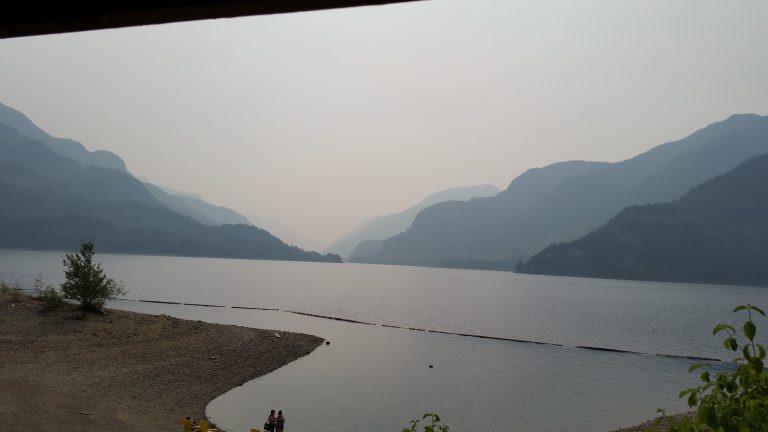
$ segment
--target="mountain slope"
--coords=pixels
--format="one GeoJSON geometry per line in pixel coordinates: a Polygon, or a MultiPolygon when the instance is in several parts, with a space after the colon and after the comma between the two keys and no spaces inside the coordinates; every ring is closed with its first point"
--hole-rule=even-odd
{"type": "Polygon", "coordinates": [[[0,123],[12,128],[22,135],[43,143],[56,153],[74,160],[85,166],[94,166],[113,169],[122,171],[126,171],[126,167],[124,161],[112,152],[101,150],[93,151],[89,151],[80,143],[73,140],[53,137],[37,126],[27,117],[22,113],[6,105],[0,103],[0,123]]]}
{"type": "Polygon", "coordinates": [[[346,259],[347,261],[352,262],[364,262],[368,256],[373,255],[380,251],[383,246],[385,240],[377,239],[368,239],[360,242],[352,251],[346,259]]]}
{"type": "Polygon", "coordinates": [[[156,200],[166,207],[182,215],[187,216],[205,225],[240,224],[251,225],[251,222],[244,216],[228,208],[211,204],[192,194],[176,194],[168,192],[167,189],[159,187],[145,181],[143,185],[156,200]]]}
{"type": "Polygon", "coordinates": [[[365,240],[383,240],[406,230],[411,224],[419,211],[434,204],[447,201],[465,201],[473,198],[494,196],[499,192],[497,186],[487,185],[459,187],[437,192],[430,195],[417,204],[401,212],[375,218],[365,221],[351,232],[343,236],[327,249],[327,251],[346,257],[350,256],[354,248],[365,240]]]}
{"type": "Polygon", "coordinates": [[[523,254],[512,245],[508,250],[497,250],[508,246],[497,238],[500,227],[504,227],[507,221],[521,214],[527,207],[535,203],[538,197],[572,176],[585,173],[604,165],[599,162],[569,161],[529,170],[512,181],[507,189],[494,197],[479,198],[464,202],[454,201],[440,203],[426,208],[419,213],[408,230],[385,241],[379,252],[358,259],[362,261],[393,264],[463,266],[462,261],[501,260],[511,255],[516,256],[523,254]]]}
{"type": "Polygon", "coordinates": [[[406,232],[386,240],[379,252],[366,258],[366,262],[467,267],[495,267],[511,270],[517,260],[526,259],[553,242],[573,240],[601,226],[614,214],[629,205],[666,201],[676,198],[702,181],[723,173],[750,157],[768,151],[768,117],[747,114],[734,116],[706,127],[681,140],[663,144],[633,158],[615,163],[573,162],[552,165],[525,173],[514,180],[507,189],[495,197],[460,203],[443,203],[427,208],[420,213],[406,232]]]}
{"type": "Polygon", "coordinates": [[[4,204],[0,219],[0,247],[56,249],[75,249],[82,240],[92,239],[103,251],[271,259],[325,261],[341,261],[338,256],[309,252],[287,245],[264,230],[244,225],[204,226],[161,205],[138,180],[126,172],[93,166],[86,166],[54,152],[47,145],[20,134],[10,127],[0,124],[0,201],[4,204]]]}
{"type": "Polygon", "coordinates": [[[534,256],[517,270],[526,273],[648,280],[732,284],[768,285],[768,155],[762,155],[749,160],[731,171],[707,181],[673,202],[629,207],[619,213],[604,226],[578,240],[550,246],[534,256]]]}
{"type": "Polygon", "coordinates": [[[253,225],[258,226],[274,234],[287,243],[308,250],[323,250],[323,245],[319,242],[309,238],[296,230],[273,218],[254,214],[252,213],[246,213],[248,219],[253,225]]]}

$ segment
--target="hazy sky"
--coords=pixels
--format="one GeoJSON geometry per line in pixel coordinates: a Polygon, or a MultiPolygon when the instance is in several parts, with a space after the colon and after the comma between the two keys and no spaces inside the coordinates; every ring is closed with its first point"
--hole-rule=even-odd
{"type": "Polygon", "coordinates": [[[418,3],[186,23],[27,38],[0,40],[0,101],[22,111],[51,134],[79,140],[90,149],[109,149],[124,158],[131,172],[161,185],[198,193],[211,202],[253,214],[274,218],[325,245],[367,218],[402,210],[430,193],[455,186],[488,183],[503,187],[526,169],[566,159],[621,160],[738,112],[768,113],[768,1],[676,0],[525,0],[436,0],[418,3]]]}

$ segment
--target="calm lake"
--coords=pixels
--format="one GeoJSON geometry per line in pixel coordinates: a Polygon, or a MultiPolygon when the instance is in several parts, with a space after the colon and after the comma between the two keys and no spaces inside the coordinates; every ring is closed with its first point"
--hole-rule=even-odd
{"type": "MultiPolygon", "coordinates": [[[[334,264],[99,254],[97,258],[110,276],[125,282],[130,300],[149,300],[218,305],[222,307],[159,304],[125,300],[112,302],[110,307],[207,321],[314,334],[330,340],[307,357],[222,395],[208,405],[208,415],[226,430],[246,432],[263,424],[270,409],[283,409],[289,431],[398,431],[425,412],[438,412],[453,430],[573,431],[607,431],[655,417],[657,407],[671,412],[686,411],[687,405],[676,398],[679,391],[697,383],[696,375],[686,373],[692,360],[664,357],[655,354],[730,358],[710,329],[719,322],[739,322],[729,312],[740,303],[768,306],[768,288],[637,282],[521,275],[499,272],[349,264],[334,264]],[[381,324],[449,332],[536,341],[554,345],[524,343],[385,327],[381,324]],[[364,325],[299,315],[289,311],[336,317],[376,324],[364,325]],[[578,349],[578,345],[640,352],[634,354],[578,349]],[[238,309],[230,306],[281,309],[277,311],[238,309]]],[[[0,251],[0,279],[29,286],[38,274],[51,285],[63,281],[62,252],[0,251]]]]}

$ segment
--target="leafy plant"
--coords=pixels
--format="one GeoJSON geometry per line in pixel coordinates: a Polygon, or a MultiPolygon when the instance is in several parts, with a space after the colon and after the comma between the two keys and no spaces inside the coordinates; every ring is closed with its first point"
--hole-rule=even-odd
{"type": "Polygon", "coordinates": [[[106,276],[100,264],[93,262],[94,246],[92,242],[88,241],[81,244],[79,253],[66,255],[63,261],[65,268],[65,282],[60,286],[64,298],[78,301],[84,318],[87,311],[100,312],[108,299],[123,295],[127,292],[121,284],[106,276]]]}
{"type": "Polygon", "coordinates": [[[713,334],[727,333],[722,345],[730,351],[742,354],[732,361],[739,366],[732,373],[722,372],[713,377],[706,364],[693,364],[688,371],[701,370],[700,377],[703,385],[684,390],[679,394],[680,398],[687,397],[689,406],[696,409],[695,417],[682,419],[671,423],[670,432],[694,432],[707,431],[730,432],[768,432],[768,373],[764,366],[766,347],[755,342],[757,327],[753,320],[753,312],[765,317],[765,311],[755,306],[748,304],[736,307],[732,313],[746,312],[747,319],[740,329],[746,339],[743,343],[739,343],[737,329],[728,324],[718,324],[713,330],[713,334]]]}
{"type": "Polygon", "coordinates": [[[65,303],[65,301],[60,292],[55,288],[46,284],[41,275],[37,275],[33,283],[33,288],[36,294],[36,298],[43,301],[49,306],[53,308],[59,307],[65,303]]]}
{"type": "Polygon", "coordinates": [[[3,280],[0,284],[0,293],[7,294],[11,302],[20,302],[27,298],[27,295],[22,292],[21,285],[17,283],[13,285],[8,284],[3,280]]]}
{"type": "Polygon", "coordinates": [[[412,420],[410,423],[412,427],[403,429],[402,432],[448,432],[449,428],[449,425],[440,424],[441,420],[437,414],[431,413],[427,413],[419,420],[412,420]],[[429,424],[421,423],[428,419],[429,419],[430,423],[429,424]]]}

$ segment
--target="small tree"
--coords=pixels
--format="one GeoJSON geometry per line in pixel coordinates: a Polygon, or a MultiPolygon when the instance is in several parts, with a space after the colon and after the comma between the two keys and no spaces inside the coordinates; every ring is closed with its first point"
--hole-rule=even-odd
{"type": "Polygon", "coordinates": [[[92,242],[88,241],[81,244],[79,253],[66,255],[63,261],[65,268],[65,282],[60,285],[64,298],[78,301],[84,318],[87,311],[97,312],[101,313],[103,307],[107,300],[125,294],[125,289],[121,284],[106,276],[100,264],[93,262],[94,246],[92,242]]]}

